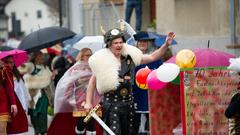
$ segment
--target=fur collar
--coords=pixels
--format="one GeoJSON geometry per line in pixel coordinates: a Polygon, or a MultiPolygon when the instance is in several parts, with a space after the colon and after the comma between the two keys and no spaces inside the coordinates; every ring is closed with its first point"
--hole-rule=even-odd
{"type": "MultiPolygon", "coordinates": [[[[100,94],[102,94],[110,91],[111,90],[116,89],[119,84],[118,78],[118,71],[120,67],[120,65],[118,62],[118,61],[111,51],[107,48],[104,48],[94,53],[89,59],[89,64],[91,68],[93,73],[96,77],[97,85],[97,89],[100,94]]],[[[141,61],[142,55],[143,55],[141,51],[137,48],[136,47],[125,44],[123,46],[123,51],[122,55],[125,56],[130,55],[135,65],[139,65],[141,61]]]]}
{"type": "Polygon", "coordinates": [[[37,74],[33,75],[29,73],[28,73],[23,76],[23,78],[25,82],[26,87],[29,89],[41,89],[47,87],[51,82],[51,78],[52,74],[50,70],[46,67],[46,69],[44,66],[36,65],[36,68],[40,69],[40,70],[37,74]]]}

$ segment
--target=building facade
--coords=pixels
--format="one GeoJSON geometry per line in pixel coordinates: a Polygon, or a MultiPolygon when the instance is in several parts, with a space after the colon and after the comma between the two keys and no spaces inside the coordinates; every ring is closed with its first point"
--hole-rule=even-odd
{"type": "MultiPolygon", "coordinates": [[[[118,27],[118,25],[117,21],[120,19],[125,19],[125,8],[126,0],[112,0],[113,5],[111,4],[111,0],[68,0],[70,1],[66,1],[67,5],[69,6],[66,11],[67,15],[65,19],[63,20],[67,23],[63,23],[70,28],[72,30],[77,33],[80,33],[86,35],[97,35],[101,34],[100,26],[102,26],[107,30],[114,27],[118,27]]],[[[150,12],[152,11],[150,7],[156,5],[151,5],[151,0],[143,0],[143,6],[142,19],[143,17],[142,29],[145,30],[147,29],[151,21],[151,17],[152,17],[150,12]]],[[[130,24],[134,27],[135,27],[135,11],[133,11],[130,24]]]]}
{"type": "Polygon", "coordinates": [[[12,0],[6,5],[5,12],[9,17],[8,30],[10,32],[14,30],[15,28],[21,31],[26,35],[41,28],[58,25],[58,20],[52,16],[48,8],[48,4],[47,6],[43,1],[39,0],[12,0]]]}
{"type": "Polygon", "coordinates": [[[210,48],[212,48],[224,51],[235,54],[236,56],[240,56],[239,43],[239,36],[240,32],[239,27],[240,22],[239,17],[240,10],[239,9],[239,0],[177,0],[156,0],[156,11],[157,33],[167,33],[168,31],[172,31],[176,32],[176,38],[178,42],[178,45],[172,47],[175,53],[181,49],[186,48],[192,49],[193,48],[206,48],[208,45],[208,40],[210,40],[210,48]],[[231,41],[235,37],[235,42],[231,41]]]}

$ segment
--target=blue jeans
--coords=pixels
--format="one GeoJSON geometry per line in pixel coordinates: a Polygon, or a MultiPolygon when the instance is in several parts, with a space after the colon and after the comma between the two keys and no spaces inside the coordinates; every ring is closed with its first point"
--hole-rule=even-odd
{"type": "Polygon", "coordinates": [[[136,20],[136,31],[141,31],[142,17],[142,4],[141,0],[127,0],[126,8],[125,17],[126,22],[130,23],[130,21],[133,9],[135,8],[136,20]]]}

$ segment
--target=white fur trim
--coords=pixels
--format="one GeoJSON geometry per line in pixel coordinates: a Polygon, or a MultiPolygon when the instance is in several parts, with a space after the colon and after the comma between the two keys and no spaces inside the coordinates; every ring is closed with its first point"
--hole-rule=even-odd
{"type": "Polygon", "coordinates": [[[96,131],[86,131],[86,135],[96,135],[96,131]]]}
{"type": "Polygon", "coordinates": [[[33,72],[34,68],[34,67],[33,63],[27,62],[29,63],[24,63],[22,66],[18,67],[19,72],[22,74],[30,73],[33,72]]]}
{"type": "Polygon", "coordinates": [[[118,79],[118,74],[119,66],[120,66],[117,59],[116,58],[109,49],[105,48],[94,53],[89,59],[89,64],[93,72],[97,79],[97,88],[98,92],[102,94],[109,91],[113,89],[116,89],[119,84],[118,79]]]}
{"type": "Polygon", "coordinates": [[[77,135],[80,134],[78,135],[84,134],[85,130],[85,128],[83,131],[79,131],[77,128],[77,126],[75,126],[75,132],[77,135]]]}
{"type": "Polygon", "coordinates": [[[29,89],[41,89],[46,87],[50,84],[51,80],[51,76],[52,74],[50,70],[46,67],[37,65],[37,68],[41,68],[41,71],[37,72],[39,73],[35,75],[32,75],[28,73],[23,76],[23,78],[25,82],[26,87],[29,89]]]}
{"type": "MultiPolygon", "coordinates": [[[[94,75],[96,76],[97,80],[97,89],[100,94],[102,94],[110,91],[111,90],[116,89],[119,84],[118,78],[118,73],[120,66],[120,64],[117,59],[113,54],[108,48],[104,48],[106,49],[102,49],[94,53],[89,59],[89,64],[91,68],[94,75]]],[[[143,55],[141,51],[135,47],[130,45],[124,44],[123,49],[123,55],[130,55],[135,65],[139,65],[141,61],[142,55],[143,55]]]]}
{"type": "Polygon", "coordinates": [[[130,55],[133,61],[136,66],[139,65],[140,65],[142,58],[143,54],[141,50],[134,46],[126,44],[124,44],[123,50],[123,54],[124,56],[129,55],[130,55]]]}

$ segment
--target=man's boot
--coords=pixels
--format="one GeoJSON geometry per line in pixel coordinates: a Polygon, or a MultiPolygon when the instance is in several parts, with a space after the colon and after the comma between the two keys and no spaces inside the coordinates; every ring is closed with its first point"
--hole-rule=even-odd
{"type": "Polygon", "coordinates": [[[96,131],[86,131],[86,135],[96,135],[96,131]]]}

